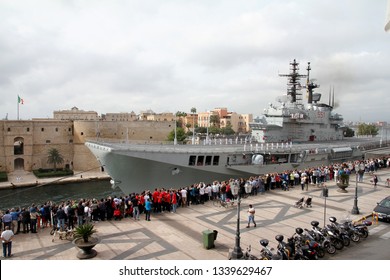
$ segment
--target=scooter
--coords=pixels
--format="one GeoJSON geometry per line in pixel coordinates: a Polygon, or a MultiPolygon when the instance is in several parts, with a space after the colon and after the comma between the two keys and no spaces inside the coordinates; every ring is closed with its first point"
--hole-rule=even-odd
{"type": "Polygon", "coordinates": [[[336,250],[335,246],[332,243],[329,237],[324,234],[322,229],[319,226],[319,222],[317,221],[313,221],[311,222],[312,228],[312,230],[309,230],[305,229],[309,235],[310,234],[318,243],[320,243],[323,248],[330,254],[335,254],[336,250]]]}
{"type": "Polygon", "coordinates": [[[342,239],[344,246],[349,246],[350,244],[350,240],[351,240],[347,231],[337,223],[337,219],[334,217],[330,217],[329,220],[331,223],[329,226],[330,230],[331,230],[342,239]]]}
{"type": "Polygon", "coordinates": [[[274,254],[272,251],[274,251],[274,248],[270,248],[268,247],[269,243],[269,240],[265,239],[263,239],[259,241],[262,247],[263,247],[260,252],[260,260],[280,260],[281,258],[278,254],[274,254]]]}
{"type": "Polygon", "coordinates": [[[291,253],[292,249],[289,244],[283,241],[284,240],[284,236],[282,235],[276,235],[275,238],[278,242],[277,250],[277,254],[281,257],[282,260],[289,260],[290,258],[291,253]]]}
{"type": "Polygon", "coordinates": [[[294,235],[289,240],[289,244],[294,244],[292,248],[294,248],[293,252],[294,256],[293,258],[296,260],[314,260],[318,259],[317,250],[319,243],[315,241],[311,240],[309,240],[305,237],[303,235],[303,229],[301,228],[296,228],[294,235]]]}

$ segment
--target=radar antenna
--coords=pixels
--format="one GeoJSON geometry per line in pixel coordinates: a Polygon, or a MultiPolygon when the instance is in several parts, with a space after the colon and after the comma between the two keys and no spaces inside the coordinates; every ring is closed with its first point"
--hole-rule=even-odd
{"type": "Polygon", "coordinates": [[[299,74],[299,63],[294,58],[293,62],[290,62],[290,73],[288,74],[279,74],[279,76],[284,77],[288,77],[288,84],[287,82],[288,87],[287,91],[287,95],[290,95],[292,98],[292,103],[300,103],[302,99],[300,91],[302,87],[300,83],[300,78],[304,78],[308,75],[303,75],[299,74]]]}
{"type": "Polygon", "coordinates": [[[307,71],[307,76],[306,74],[307,79],[305,88],[307,89],[308,103],[311,104],[313,103],[313,91],[315,88],[319,88],[319,85],[315,83],[314,84],[314,80],[310,80],[310,72],[311,68],[310,66],[310,62],[308,62],[308,65],[306,69],[307,71]]]}

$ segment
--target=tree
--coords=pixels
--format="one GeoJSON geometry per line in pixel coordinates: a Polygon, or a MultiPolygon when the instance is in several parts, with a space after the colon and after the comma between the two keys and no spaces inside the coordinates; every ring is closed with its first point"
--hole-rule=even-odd
{"type": "Polygon", "coordinates": [[[210,120],[209,120],[212,125],[212,126],[216,126],[219,127],[220,119],[218,115],[210,115],[210,120]]]}
{"type": "MultiPolygon", "coordinates": [[[[192,142],[194,145],[195,137],[195,117],[196,111],[197,111],[195,107],[192,107],[191,109],[191,113],[193,118],[192,122],[193,130],[191,133],[192,137],[192,142]]],[[[188,134],[191,135],[189,134],[190,132],[188,129],[188,134]]]]}
{"type": "Polygon", "coordinates": [[[228,124],[226,127],[222,128],[221,129],[221,134],[226,135],[231,135],[235,134],[235,132],[232,128],[231,124],[228,124]]]}
{"type": "Polygon", "coordinates": [[[375,125],[365,124],[359,124],[358,129],[357,135],[367,135],[376,136],[378,134],[378,130],[379,130],[375,125]]]}
{"type": "MultiPolygon", "coordinates": [[[[187,136],[183,128],[179,127],[177,128],[176,129],[176,137],[178,142],[181,142],[185,140],[187,136]]],[[[168,137],[168,141],[174,141],[175,135],[175,131],[173,130],[169,133],[168,137]]]]}
{"type": "Polygon", "coordinates": [[[196,114],[197,111],[195,107],[192,107],[190,111],[191,111],[192,114],[196,114]]]}
{"type": "Polygon", "coordinates": [[[62,156],[56,148],[50,148],[48,152],[48,156],[47,163],[52,164],[53,164],[54,171],[58,170],[57,169],[57,164],[61,164],[65,161],[64,160],[62,156]]]}
{"type": "Polygon", "coordinates": [[[208,131],[209,131],[209,134],[215,135],[220,134],[220,130],[219,128],[215,126],[211,126],[208,131]]]}
{"type": "Polygon", "coordinates": [[[176,113],[176,127],[183,127],[183,120],[182,118],[187,116],[187,113],[178,111],[176,113]]]}
{"type": "Polygon", "coordinates": [[[345,131],[344,132],[344,137],[354,137],[355,135],[355,131],[352,129],[348,127],[347,127],[345,131]]]}

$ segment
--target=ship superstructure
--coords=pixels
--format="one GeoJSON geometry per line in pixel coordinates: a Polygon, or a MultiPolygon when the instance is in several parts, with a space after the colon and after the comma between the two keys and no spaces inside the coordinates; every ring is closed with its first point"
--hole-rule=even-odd
{"type": "Polygon", "coordinates": [[[308,63],[306,76],[299,74],[299,64],[295,59],[290,64],[290,74],[279,74],[283,77],[287,77],[288,83],[287,93],[277,98],[275,104],[270,103],[268,108],[264,109],[264,114],[263,118],[258,118],[257,121],[250,124],[253,139],[261,143],[272,142],[332,141],[343,139],[343,119],[341,115],[333,113],[334,101],[334,94],[333,92],[332,102],[329,97],[329,104],[320,103],[321,93],[314,93],[314,90],[320,86],[310,79],[310,62],[308,63]],[[304,104],[301,91],[305,87],[307,94],[307,103],[304,104]],[[301,78],[306,78],[306,85],[301,86],[301,78]]]}

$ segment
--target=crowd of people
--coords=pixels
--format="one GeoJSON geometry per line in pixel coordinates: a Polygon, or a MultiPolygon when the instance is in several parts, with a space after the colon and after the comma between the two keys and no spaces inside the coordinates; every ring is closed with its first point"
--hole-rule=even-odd
{"type": "Polygon", "coordinates": [[[288,191],[290,187],[300,186],[303,190],[311,185],[321,184],[330,181],[339,181],[344,174],[357,174],[358,181],[363,181],[365,174],[371,174],[371,179],[376,186],[379,178],[374,174],[378,169],[390,167],[390,157],[382,158],[334,164],[301,170],[293,170],[255,176],[246,179],[242,178],[223,181],[216,181],[209,183],[202,182],[178,189],[157,189],[153,191],[147,190],[141,193],[134,193],[120,197],[111,197],[96,199],[86,199],[64,201],[57,203],[51,201],[40,204],[33,204],[29,207],[7,209],[0,212],[1,224],[1,230],[10,229],[14,234],[25,233],[37,233],[38,229],[55,227],[60,229],[73,228],[84,223],[94,223],[109,220],[120,220],[126,218],[137,220],[143,219],[150,222],[152,214],[167,212],[175,213],[179,207],[185,207],[202,204],[210,200],[219,199],[224,201],[234,199],[232,188],[238,187],[241,194],[249,193],[248,195],[262,194],[270,190],[277,189],[288,191]]]}

